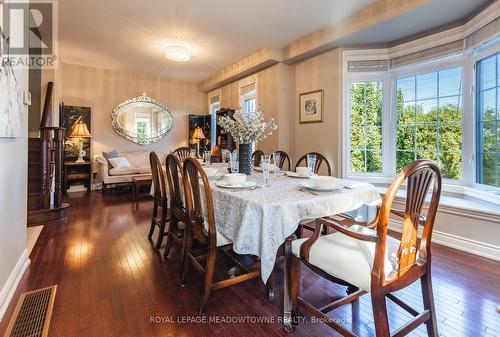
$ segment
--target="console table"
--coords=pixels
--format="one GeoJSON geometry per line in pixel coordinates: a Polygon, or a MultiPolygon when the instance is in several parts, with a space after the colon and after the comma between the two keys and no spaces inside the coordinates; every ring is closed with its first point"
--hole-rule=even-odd
{"type": "Polygon", "coordinates": [[[91,189],[92,166],[90,162],[79,163],[73,162],[65,162],[64,165],[63,188],[63,193],[66,194],[69,187],[73,184],[77,183],[84,184],[87,190],[87,193],[90,193],[91,189]]]}

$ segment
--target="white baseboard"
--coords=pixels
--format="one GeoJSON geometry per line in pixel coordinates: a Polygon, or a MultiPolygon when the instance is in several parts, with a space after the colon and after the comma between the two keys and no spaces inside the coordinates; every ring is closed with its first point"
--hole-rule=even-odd
{"type": "MultiPolygon", "coordinates": [[[[447,233],[434,230],[432,236],[432,242],[476,255],[499,261],[500,261],[500,247],[486,243],[462,237],[447,233]]],[[[391,219],[389,222],[389,229],[401,233],[403,228],[402,222],[391,219]]]]}
{"type": "Polygon", "coordinates": [[[30,263],[30,260],[28,255],[28,251],[25,249],[18,260],[8,279],[3,287],[0,292],[0,321],[2,321],[4,315],[12,299],[21,279],[30,263]]]}

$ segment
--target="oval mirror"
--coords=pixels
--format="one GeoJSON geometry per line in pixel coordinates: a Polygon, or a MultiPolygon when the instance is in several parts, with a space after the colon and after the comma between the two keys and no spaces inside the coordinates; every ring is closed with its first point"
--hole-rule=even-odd
{"type": "Polygon", "coordinates": [[[143,93],[141,96],[133,98],[122,103],[115,107],[111,115],[112,122],[111,123],[113,129],[117,134],[130,141],[140,145],[147,145],[155,142],[166,136],[171,130],[173,126],[173,118],[166,106],[143,93]]]}

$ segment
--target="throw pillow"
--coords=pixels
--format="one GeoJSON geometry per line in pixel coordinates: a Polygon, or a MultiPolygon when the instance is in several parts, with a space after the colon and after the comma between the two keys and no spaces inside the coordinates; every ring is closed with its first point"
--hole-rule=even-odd
{"type": "Polygon", "coordinates": [[[111,164],[113,168],[130,168],[132,167],[129,161],[124,157],[119,157],[117,158],[110,158],[109,161],[111,164]]]}
{"type": "Polygon", "coordinates": [[[119,156],[116,150],[111,150],[113,151],[106,152],[102,152],[102,156],[108,161],[108,164],[110,164],[109,159],[114,158],[118,158],[119,156]]]}

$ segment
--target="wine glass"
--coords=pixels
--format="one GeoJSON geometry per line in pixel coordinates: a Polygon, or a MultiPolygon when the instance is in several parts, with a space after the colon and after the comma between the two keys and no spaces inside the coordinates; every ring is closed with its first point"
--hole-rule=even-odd
{"type": "Polygon", "coordinates": [[[270,166],[271,162],[271,157],[268,155],[263,155],[262,158],[262,165],[264,180],[264,187],[269,187],[270,166]]]}
{"type": "Polygon", "coordinates": [[[280,169],[281,155],[279,152],[275,152],[273,153],[274,167],[274,172],[276,177],[278,177],[280,173],[280,169]]]}
{"type": "Polygon", "coordinates": [[[204,151],[204,158],[205,164],[206,166],[210,166],[211,160],[211,151],[204,151]]]}
{"type": "Polygon", "coordinates": [[[239,171],[239,164],[238,155],[235,153],[230,153],[230,165],[231,173],[238,173],[239,171]]]}
{"type": "Polygon", "coordinates": [[[222,159],[223,166],[225,166],[227,158],[227,150],[224,149],[221,151],[222,159]]]}
{"type": "Polygon", "coordinates": [[[316,155],[314,154],[307,154],[307,164],[309,171],[309,176],[311,176],[315,174],[316,159],[316,155]]]}

